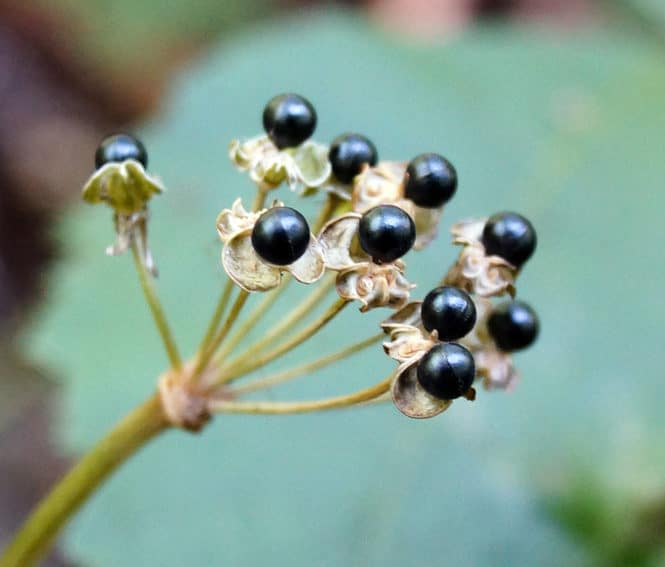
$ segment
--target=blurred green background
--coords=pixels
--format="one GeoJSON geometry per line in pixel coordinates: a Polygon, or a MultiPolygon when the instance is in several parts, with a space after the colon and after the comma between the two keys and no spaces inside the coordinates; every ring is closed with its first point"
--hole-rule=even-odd
{"type": "MultiPolygon", "coordinates": [[[[326,143],[342,131],[358,130],[374,140],[383,159],[407,159],[426,150],[443,153],[458,167],[461,188],[446,210],[439,239],[426,251],[408,257],[409,274],[422,294],[438,281],[456,255],[446,232],[455,220],[512,208],[531,218],[539,233],[539,249],[521,276],[519,294],[539,310],[543,330],[537,346],[516,358],[524,379],[514,393],[485,393],[427,422],[408,421],[390,405],[322,415],[283,417],[222,416],[197,437],[175,431],[157,440],[106,484],[65,532],[52,565],[427,565],[665,565],[665,464],[661,322],[665,320],[663,250],[665,102],[665,9],[659,1],[541,3],[537,2],[375,2],[343,6],[269,3],[89,2],[62,0],[4,9],[0,40],[15,49],[1,61],[13,70],[24,57],[44,72],[44,81],[9,73],[0,124],[31,127],[0,136],[1,219],[0,306],[6,305],[0,370],[0,537],[5,539],[70,458],[84,451],[120,417],[150,393],[166,362],[127,257],[107,258],[102,250],[114,238],[109,211],[77,204],[76,197],[99,139],[114,128],[136,129],[149,147],[151,166],[170,190],[154,202],[150,240],[160,268],[159,290],[185,353],[194,350],[224,282],[213,219],[239,195],[251,200],[252,184],[232,167],[226,156],[229,140],[259,133],[261,108],[272,95],[289,90],[307,95],[319,112],[316,139],[326,143]]],[[[384,376],[394,365],[378,348],[268,394],[273,399],[321,397],[360,388],[384,376]]],[[[350,328],[358,339],[373,333],[382,312],[362,316],[353,308],[315,339],[272,367],[284,368],[348,344],[350,328]]],[[[306,288],[294,285],[255,337],[305,295],[306,288]]],[[[278,196],[312,214],[322,198],[303,204],[282,188],[278,196]]]]}

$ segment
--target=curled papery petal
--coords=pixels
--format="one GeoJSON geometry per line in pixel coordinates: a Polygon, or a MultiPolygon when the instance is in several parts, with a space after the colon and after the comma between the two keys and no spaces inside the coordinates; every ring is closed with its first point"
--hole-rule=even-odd
{"type": "Polygon", "coordinates": [[[284,267],[294,278],[302,283],[310,284],[316,281],[322,277],[325,272],[326,265],[323,250],[315,238],[311,235],[309,245],[305,253],[297,260],[293,263],[284,267]]]}
{"type": "Polygon", "coordinates": [[[389,333],[391,328],[407,326],[418,328],[422,328],[421,315],[421,309],[422,301],[413,301],[408,303],[393,313],[381,323],[381,327],[389,333]]]}
{"type": "Polygon", "coordinates": [[[351,193],[348,185],[345,185],[335,181],[334,178],[330,178],[327,182],[320,187],[320,190],[326,193],[333,195],[337,197],[343,201],[351,201],[351,193]]]}
{"type": "Polygon", "coordinates": [[[472,294],[484,297],[498,296],[508,293],[513,297],[515,293],[515,278],[516,272],[514,267],[498,256],[486,256],[484,248],[481,244],[466,244],[462,250],[455,264],[449,271],[444,280],[445,284],[461,288],[472,294]]]}
{"type": "Polygon", "coordinates": [[[443,212],[443,208],[427,208],[419,207],[414,205],[412,217],[416,226],[416,239],[413,246],[414,250],[421,250],[427,247],[435,238],[438,232],[438,225],[443,212]]]}
{"type": "Polygon", "coordinates": [[[486,348],[474,351],[474,356],[477,374],[483,378],[483,385],[487,390],[497,389],[512,390],[517,384],[520,378],[519,373],[513,364],[512,357],[508,354],[497,350],[493,348],[486,348]]]}
{"type": "Polygon", "coordinates": [[[361,172],[354,180],[352,194],[352,202],[353,210],[362,213],[380,204],[393,204],[404,198],[403,181],[407,164],[403,162],[381,162],[374,167],[365,166],[361,172]]]}
{"type": "Polygon", "coordinates": [[[276,187],[286,180],[291,190],[300,192],[323,185],[331,175],[331,167],[327,156],[328,150],[326,146],[310,141],[306,142],[295,148],[286,148],[281,150],[275,146],[268,136],[264,135],[243,142],[235,140],[230,143],[229,156],[232,162],[241,170],[248,171],[253,181],[269,187],[276,187]]]}
{"type": "Polygon", "coordinates": [[[276,187],[287,177],[283,158],[280,151],[267,136],[263,135],[243,142],[234,139],[229,145],[229,157],[238,169],[249,172],[251,179],[255,182],[268,187],[276,187]]]}
{"type": "Polygon", "coordinates": [[[398,369],[397,375],[391,387],[391,393],[393,401],[398,410],[408,417],[419,419],[431,418],[443,412],[451,405],[452,401],[439,399],[432,396],[425,391],[420,385],[417,378],[417,369],[419,358],[408,362],[403,363],[398,369]]]}
{"type": "Polygon", "coordinates": [[[247,291],[266,291],[277,287],[281,280],[281,270],[262,261],[255,251],[251,241],[252,228],[249,228],[234,235],[224,246],[222,252],[222,265],[229,276],[238,286],[247,291]]]}
{"type": "Polygon", "coordinates": [[[368,262],[358,264],[347,270],[341,271],[336,280],[338,295],[344,299],[361,301],[362,305],[360,311],[365,312],[373,308],[386,306],[394,308],[398,308],[408,302],[411,288],[416,287],[403,276],[401,264],[397,263],[378,265],[368,262]]]}
{"type": "MultiPolygon", "coordinates": [[[[249,212],[244,209],[240,197],[234,201],[231,209],[223,209],[219,214],[216,221],[216,225],[218,233],[222,242],[226,243],[236,234],[252,228],[265,209],[258,212],[249,212]]],[[[276,204],[281,206],[281,202],[276,204]]]]}
{"type": "Polygon", "coordinates": [[[480,242],[482,234],[487,218],[482,218],[480,219],[466,219],[455,224],[451,228],[451,233],[453,236],[453,244],[474,244],[480,242]]]}
{"type": "Polygon", "coordinates": [[[293,161],[295,166],[289,176],[289,185],[291,189],[301,191],[305,188],[317,188],[323,185],[331,175],[332,168],[328,159],[328,147],[311,141],[307,141],[296,148],[288,151],[293,151],[293,161]]]}
{"type": "Polygon", "coordinates": [[[455,224],[451,229],[454,244],[463,245],[462,249],[456,263],[449,271],[444,281],[447,285],[451,285],[462,288],[470,293],[484,297],[499,296],[509,292],[510,296],[515,296],[515,280],[517,271],[515,267],[499,256],[487,256],[481,240],[484,227],[487,219],[469,219],[455,224]]]}
{"type": "Polygon", "coordinates": [[[400,363],[405,362],[422,357],[435,343],[430,336],[426,335],[419,328],[408,325],[396,326],[390,327],[390,340],[383,343],[383,347],[386,354],[400,363]]]}
{"type": "Polygon", "coordinates": [[[325,257],[326,267],[333,270],[344,270],[352,267],[361,262],[367,262],[368,256],[358,257],[363,251],[358,251],[358,256],[351,254],[351,250],[353,241],[356,236],[361,216],[359,213],[348,213],[332,220],[325,225],[320,232],[318,237],[318,241],[323,251],[325,257]]]}
{"type": "Polygon", "coordinates": [[[473,353],[489,346],[494,346],[493,340],[490,336],[487,327],[487,318],[492,308],[492,303],[489,299],[473,295],[472,297],[476,311],[476,323],[471,331],[466,335],[457,341],[473,353]]]}
{"type": "Polygon", "coordinates": [[[147,174],[142,164],[135,160],[130,159],[120,163],[114,162],[108,163],[99,168],[88,180],[83,188],[82,197],[86,202],[94,204],[101,202],[106,203],[119,214],[128,215],[142,211],[147,203],[153,195],[161,193],[165,190],[160,181],[156,178],[147,174]]]}

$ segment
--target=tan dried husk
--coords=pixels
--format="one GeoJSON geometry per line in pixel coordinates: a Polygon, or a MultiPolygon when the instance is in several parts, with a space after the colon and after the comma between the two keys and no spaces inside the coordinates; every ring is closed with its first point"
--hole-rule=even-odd
{"type": "Polygon", "coordinates": [[[397,262],[388,264],[378,265],[371,262],[362,262],[342,271],[337,275],[336,286],[338,294],[341,298],[360,301],[362,305],[360,311],[365,312],[378,307],[386,307],[399,308],[409,300],[410,292],[415,286],[409,282],[403,274],[403,265],[397,262]]]}
{"type": "Polygon", "coordinates": [[[396,377],[391,386],[391,393],[393,401],[398,410],[408,417],[416,419],[424,419],[433,417],[443,412],[451,406],[453,400],[443,400],[432,396],[423,389],[417,379],[417,369],[420,358],[419,356],[401,364],[398,368],[396,377]]]}
{"type": "MultiPolygon", "coordinates": [[[[235,235],[247,229],[251,229],[259,218],[267,209],[256,212],[249,212],[244,209],[241,199],[237,198],[232,205],[231,209],[223,209],[219,214],[216,221],[216,225],[219,236],[222,242],[226,244],[235,235]]],[[[282,202],[276,201],[273,206],[281,206],[282,202]]]]}
{"type": "Polygon", "coordinates": [[[322,228],[318,237],[318,241],[322,248],[325,257],[326,267],[332,270],[345,270],[361,262],[369,262],[369,256],[360,250],[355,250],[353,244],[358,231],[361,214],[352,212],[340,216],[326,223],[322,228]]]}
{"type": "Polygon", "coordinates": [[[406,169],[406,162],[391,162],[383,161],[372,167],[365,165],[359,175],[354,178],[352,196],[352,205],[354,211],[362,213],[378,205],[395,203],[403,199],[403,180],[406,169]]]}
{"type": "Polygon", "coordinates": [[[328,147],[312,141],[307,141],[295,148],[278,149],[266,134],[243,142],[234,139],[231,143],[229,149],[229,156],[231,160],[240,170],[248,171],[252,180],[263,187],[272,188],[278,187],[282,182],[286,181],[291,190],[302,193],[308,190],[323,186],[331,176],[332,169],[328,159],[328,147]]]}
{"type": "Polygon", "coordinates": [[[489,390],[498,389],[512,390],[517,384],[519,380],[519,373],[514,366],[512,357],[507,353],[500,351],[496,346],[487,328],[487,321],[492,309],[492,302],[484,298],[474,297],[477,314],[477,322],[472,331],[459,342],[473,354],[476,365],[476,371],[478,376],[483,378],[483,387],[489,390]]]}
{"type": "Polygon", "coordinates": [[[520,381],[520,374],[514,366],[512,358],[509,354],[489,347],[475,351],[474,356],[477,374],[483,378],[483,385],[487,390],[500,389],[512,391],[520,381]]]}
{"type": "MultiPolygon", "coordinates": [[[[276,288],[281,282],[282,272],[287,271],[297,280],[303,283],[313,283],[322,277],[325,271],[325,260],[322,248],[314,236],[310,234],[310,240],[307,250],[296,262],[286,266],[275,266],[264,261],[255,251],[251,241],[252,230],[256,222],[267,209],[256,212],[247,212],[242,205],[241,200],[237,199],[233,204],[231,209],[225,209],[217,216],[217,231],[224,245],[222,252],[222,264],[229,277],[240,287],[246,291],[253,292],[267,291],[276,288]]],[[[273,207],[282,206],[281,201],[274,201],[273,207]]]]}
{"type": "Polygon", "coordinates": [[[454,237],[452,242],[463,246],[457,261],[451,268],[442,282],[446,285],[451,285],[463,289],[469,293],[483,297],[501,296],[507,293],[514,297],[515,293],[515,280],[517,273],[516,268],[501,257],[493,255],[487,256],[481,240],[482,232],[486,219],[464,221],[454,225],[451,230],[454,237]]]}
{"type": "Polygon", "coordinates": [[[142,164],[136,160],[130,159],[119,163],[113,162],[105,164],[91,176],[83,187],[82,196],[85,201],[92,204],[105,203],[115,211],[114,222],[117,236],[115,242],[106,248],[106,254],[116,256],[125,253],[135,242],[140,261],[153,276],[157,276],[157,269],[148,244],[147,229],[148,213],[147,204],[153,195],[162,193],[165,189],[158,179],[147,174],[142,164]]]}
{"type": "Polygon", "coordinates": [[[384,204],[391,204],[399,207],[410,215],[416,226],[416,239],[413,246],[414,250],[423,250],[436,236],[443,209],[439,208],[433,209],[420,207],[404,197],[404,178],[407,166],[406,162],[392,162],[384,161],[373,167],[366,165],[358,176],[354,179],[351,199],[353,210],[362,213],[376,206],[384,204]]]}
{"type": "Polygon", "coordinates": [[[85,184],[82,191],[82,196],[85,201],[92,204],[103,202],[112,208],[119,215],[130,215],[144,211],[147,203],[153,195],[163,193],[165,189],[161,182],[155,177],[147,174],[142,164],[135,160],[130,159],[119,163],[114,162],[105,164],[94,173],[85,184]]]}

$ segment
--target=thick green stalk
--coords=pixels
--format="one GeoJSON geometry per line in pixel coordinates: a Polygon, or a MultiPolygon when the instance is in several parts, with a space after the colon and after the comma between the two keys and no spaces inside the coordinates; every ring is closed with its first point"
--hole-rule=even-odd
{"type": "Polygon", "coordinates": [[[126,417],[113,429],[66,474],[36,508],[0,558],[0,567],[26,567],[36,564],[43,556],[54,539],[67,522],[88,498],[117,467],[155,436],[169,427],[163,412],[159,398],[155,394],[126,417]]]}

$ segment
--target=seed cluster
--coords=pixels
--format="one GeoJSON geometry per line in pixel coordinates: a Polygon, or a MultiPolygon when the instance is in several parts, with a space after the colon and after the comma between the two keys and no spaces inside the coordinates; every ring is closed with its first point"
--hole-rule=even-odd
{"type": "MultiPolygon", "coordinates": [[[[377,148],[369,138],[357,132],[340,134],[327,146],[310,139],[317,126],[317,111],[307,99],[291,92],[272,97],[261,115],[265,134],[246,141],[233,140],[228,152],[234,164],[256,183],[260,198],[254,210],[245,210],[240,199],[219,214],[216,225],[223,247],[221,263],[229,276],[245,293],[266,291],[279,286],[286,271],[298,282],[311,285],[320,280],[326,271],[335,273],[335,286],[341,302],[359,301],[362,312],[381,307],[393,310],[380,325],[388,338],[383,344],[385,352],[399,363],[391,387],[392,399],[399,410],[410,417],[421,418],[440,414],[457,398],[475,399],[474,381],[481,378],[486,388],[512,388],[518,376],[510,354],[529,346],[536,340],[540,326],[535,311],[521,300],[515,300],[517,276],[536,249],[537,238],[533,226],[523,215],[503,211],[484,219],[464,221],[452,226],[453,243],[462,246],[459,256],[438,285],[420,301],[410,300],[414,285],[407,278],[403,257],[409,252],[427,247],[436,235],[443,208],[458,191],[458,173],[450,161],[437,153],[422,153],[407,162],[379,160],[377,148]],[[326,207],[312,225],[299,211],[276,200],[265,208],[266,194],[284,184],[304,197],[324,193],[326,207]],[[496,299],[511,295],[508,301],[496,299]]],[[[148,199],[162,188],[144,171],[148,161],[146,149],[137,139],[123,134],[104,139],[95,156],[96,171],[83,192],[89,202],[106,201],[116,212],[116,225],[125,247],[145,237],[148,199]],[[108,194],[107,187],[121,187],[120,193],[108,194]]]]}

